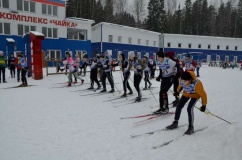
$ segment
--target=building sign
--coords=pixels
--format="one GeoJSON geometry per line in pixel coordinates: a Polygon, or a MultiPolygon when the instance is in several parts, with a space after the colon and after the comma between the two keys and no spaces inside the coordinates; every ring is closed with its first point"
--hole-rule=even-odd
{"type": "Polygon", "coordinates": [[[28,22],[42,24],[46,24],[46,25],[50,23],[51,24],[58,26],[68,27],[75,28],[77,25],[77,23],[65,21],[66,20],[49,20],[45,18],[42,18],[30,16],[21,15],[12,13],[6,13],[0,12],[0,19],[4,19],[17,21],[28,22]]]}

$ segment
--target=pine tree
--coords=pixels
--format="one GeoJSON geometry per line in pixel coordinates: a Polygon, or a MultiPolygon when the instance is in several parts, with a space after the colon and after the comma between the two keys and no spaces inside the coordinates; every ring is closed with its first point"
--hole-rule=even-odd
{"type": "Polygon", "coordinates": [[[150,30],[157,32],[163,33],[164,31],[165,16],[164,5],[164,0],[150,0],[148,5],[148,9],[147,24],[147,29],[150,30]]]}
{"type": "Polygon", "coordinates": [[[186,0],[185,3],[185,15],[183,25],[183,33],[186,34],[192,34],[192,18],[193,20],[192,13],[192,5],[191,0],[186,0]]]}
{"type": "Polygon", "coordinates": [[[95,20],[95,24],[97,24],[101,22],[105,22],[105,13],[102,5],[101,0],[98,0],[95,8],[94,17],[93,19],[95,20]]]}
{"type": "Polygon", "coordinates": [[[113,23],[114,22],[113,11],[113,0],[106,0],[106,3],[104,8],[105,16],[105,21],[108,22],[113,23]]]}
{"type": "Polygon", "coordinates": [[[237,8],[237,12],[238,14],[236,26],[237,30],[236,28],[237,32],[237,36],[236,37],[242,38],[242,0],[239,0],[237,8]]]}

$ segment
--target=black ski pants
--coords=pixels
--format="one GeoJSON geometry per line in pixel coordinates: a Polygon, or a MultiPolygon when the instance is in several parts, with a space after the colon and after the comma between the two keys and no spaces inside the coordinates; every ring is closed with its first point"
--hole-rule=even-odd
{"type": "Polygon", "coordinates": [[[26,74],[28,70],[28,68],[26,67],[22,69],[21,72],[21,80],[23,84],[26,83],[27,85],[27,81],[26,74]]]}
{"type": "Polygon", "coordinates": [[[97,68],[94,68],[93,70],[92,68],[90,74],[91,86],[94,86],[94,82],[96,82],[97,85],[100,86],[100,84],[97,78],[97,68]]]}
{"type": "Polygon", "coordinates": [[[103,89],[106,89],[106,79],[107,77],[112,89],[114,89],[114,83],[112,78],[111,75],[110,71],[107,72],[103,71],[102,74],[102,81],[103,89]]]}
{"type": "Polygon", "coordinates": [[[2,82],[6,81],[5,80],[5,67],[0,67],[0,83],[1,81],[1,76],[2,78],[2,82]]]}
{"type": "Polygon", "coordinates": [[[124,80],[123,81],[123,85],[124,93],[128,92],[127,91],[127,87],[129,90],[129,91],[133,91],[132,90],[130,86],[128,81],[130,77],[130,72],[128,71],[129,72],[124,72],[123,74],[124,80]]]}
{"type": "Polygon", "coordinates": [[[137,92],[138,92],[138,93],[139,98],[141,95],[140,91],[140,87],[139,87],[142,77],[143,76],[141,72],[138,72],[134,74],[134,86],[137,92]]]}
{"type": "Polygon", "coordinates": [[[151,83],[149,79],[149,72],[147,71],[144,72],[145,78],[144,77],[145,84],[145,88],[147,88],[147,81],[150,85],[151,83]]]}
{"type": "Polygon", "coordinates": [[[168,97],[167,93],[171,86],[172,86],[173,82],[173,76],[169,77],[162,78],[162,80],[160,88],[159,96],[160,108],[162,109],[164,107],[168,108],[168,97]]]}

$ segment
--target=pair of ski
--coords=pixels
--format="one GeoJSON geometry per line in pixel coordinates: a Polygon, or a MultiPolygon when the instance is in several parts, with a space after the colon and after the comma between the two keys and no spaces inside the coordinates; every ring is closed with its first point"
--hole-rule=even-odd
{"type": "Polygon", "coordinates": [[[22,88],[26,87],[37,86],[35,85],[29,85],[25,86],[20,85],[16,86],[4,88],[2,89],[9,89],[18,88],[22,88]]]}
{"type": "MultiPolygon", "coordinates": [[[[169,145],[169,144],[178,140],[185,136],[186,136],[186,134],[182,134],[184,135],[181,135],[177,137],[176,138],[169,141],[168,141],[156,146],[153,146],[152,149],[156,149],[169,145]]],[[[209,127],[203,127],[205,128],[201,128],[194,131],[193,134],[197,133],[198,132],[202,131],[208,128],[209,127]]],[[[168,129],[163,129],[166,130],[168,129]]]]}
{"type": "MultiPolygon", "coordinates": [[[[168,115],[175,114],[175,112],[169,112],[166,114],[154,114],[154,113],[143,115],[135,116],[120,118],[123,119],[130,119],[145,118],[146,116],[146,119],[136,122],[136,124],[138,124],[152,120],[160,117],[168,115]]],[[[130,136],[133,138],[137,137],[137,135],[136,136],[130,136]]],[[[138,136],[142,136],[140,135],[138,135],[138,136]]],[[[146,132],[145,134],[147,134],[146,132]]]]}
{"type": "MultiPolygon", "coordinates": [[[[144,97],[146,98],[141,98],[141,101],[137,101],[135,97],[135,99],[131,99],[132,102],[124,103],[122,103],[118,105],[112,106],[115,107],[116,107],[128,105],[130,104],[142,102],[146,100],[151,99],[151,97],[144,97]]],[[[119,101],[119,103],[120,103],[120,102],[119,101]]]]}

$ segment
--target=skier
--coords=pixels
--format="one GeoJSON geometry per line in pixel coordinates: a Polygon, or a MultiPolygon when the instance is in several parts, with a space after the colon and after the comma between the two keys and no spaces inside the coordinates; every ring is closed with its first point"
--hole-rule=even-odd
{"type": "Polygon", "coordinates": [[[199,71],[201,66],[201,63],[198,59],[196,67],[197,77],[200,77],[199,71]]]}
{"type": "MultiPolygon", "coordinates": [[[[78,75],[78,69],[80,65],[80,59],[78,54],[74,55],[76,56],[75,61],[76,71],[78,75]]],[[[75,81],[72,83],[77,83],[77,79],[74,75],[75,81]]]]}
{"type": "Polygon", "coordinates": [[[129,91],[128,95],[129,93],[129,95],[133,94],[133,92],[130,86],[128,81],[130,77],[131,74],[129,69],[128,62],[129,61],[125,60],[125,57],[123,53],[120,53],[119,56],[119,61],[111,66],[119,66],[123,76],[123,84],[124,94],[120,97],[126,97],[127,95],[127,87],[129,91]]]}
{"type": "Polygon", "coordinates": [[[143,76],[143,71],[145,67],[145,66],[142,61],[143,60],[138,59],[135,56],[134,52],[130,52],[129,57],[129,69],[130,71],[133,66],[134,70],[134,86],[136,90],[138,93],[138,98],[137,96],[135,102],[140,102],[141,100],[142,94],[141,96],[140,88],[139,86],[143,76]]]}
{"type": "Polygon", "coordinates": [[[153,55],[149,61],[149,66],[148,66],[150,69],[150,79],[153,79],[155,75],[156,65],[156,60],[155,62],[153,55]]]}
{"type": "Polygon", "coordinates": [[[95,56],[93,59],[89,59],[89,62],[88,59],[87,55],[82,57],[85,59],[83,60],[88,61],[88,65],[90,66],[90,74],[91,86],[88,88],[89,90],[94,89],[94,83],[95,81],[98,86],[97,89],[100,89],[101,87],[101,86],[97,78],[97,59],[95,56]]]}
{"type": "Polygon", "coordinates": [[[187,131],[184,133],[190,135],[194,132],[194,115],[193,110],[196,103],[201,97],[202,101],[202,106],[200,107],[200,111],[205,113],[207,101],[207,97],[206,92],[205,92],[201,81],[197,79],[193,71],[187,71],[183,73],[181,77],[180,84],[177,90],[178,90],[179,93],[183,88],[183,91],[182,96],[177,106],[174,119],[174,122],[170,125],[165,128],[170,129],[174,129],[178,127],[178,121],[180,117],[181,111],[184,106],[189,99],[191,99],[188,105],[187,109],[188,115],[188,119],[189,125],[187,131]]]}
{"type": "Polygon", "coordinates": [[[69,69],[68,82],[68,87],[72,86],[71,85],[72,80],[70,79],[72,79],[72,75],[74,75],[74,77],[81,80],[81,84],[85,83],[84,82],[84,79],[80,78],[82,77],[77,76],[77,73],[76,64],[73,60],[69,52],[67,52],[66,55],[66,61],[69,69]]]}
{"type": "Polygon", "coordinates": [[[158,81],[162,80],[160,88],[159,97],[160,104],[160,108],[156,111],[155,110],[154,114],[166,114],[169,112],[168,101],[168,97],[167,93],[170,88],[171,87],[173,82],[174,74],[176,74],[177,69],[174,69],[178,67],[177,66],[176,62],[171,59],[165,57],[165,53],[161,50],[157,52],[158,59],[158,63],[157,64],[160,70],[160,75],[155,79],[158,81]]]}
{"type": "Polygon", "coordinates": [[[100,62],[99,67],[103,68],[102,69],[102,80],[103,90],[99,93],[107,92],[106,87],[106,78],[108,78],[108,80],[111,86],[111,90],[108,92],[111,93],[115,92],[114,88],[114,84],[113,79],[111,75],[111,72],[110,63],[108,59],[105,59],[105,55],[103,53],[100,58],[100,62]]]}
{"type": "Polygon", "coordinates": [[[3,51],[0,51],[0,84],[1,82],[1,73],[2,75],[2,81],[3,83],[7,83],[5,79],[5,69],[7,66],[7,61],[5,57],[4,58],[4,54],[3,51]]]}
{"type": "Polygon", "coordinates": [[[9,59],[8,60],[8,67],[10,70],[11,77],[14,78],[15,76],[15,59],[14,54],[11,54],[9,59]]]}
{"type": "Polygon", "coordinates": [[[188,52],[185,56],[185,59],[183,63],[182,64],[184,68],[185,66],[185,71],[195,71],[196,65],[195,61],[192,59],[191,58],[189,53],[188,52]]]}
{"type": "Polygon", "coordinates": [[[148,53],[147,53],[143,56],[143,60],[142,58],[144,64],[145,64],[144,74],[145,76],[144,80],[145,82],[145,88],[142,90],[147,90],[149,87],[149,90],[152,84],[149,79],[149,75],[150,69],[149,67],[150,63],[148,60],[148,53]],[[147,81],[149,84],[148,88],[147,86],[147,81]]]}
{"type": "Polygon", "coordinates": [[[26,58],[25,58],[23,53],[21,53],[23,52],[19,53],[18,60],[18,67],[20,68],[21,72],[21,78],[22,84],[19,86],[28,86],[26,75],[26,74],[28,70],[27,62],[26,58]]]}
{"type": "Polygon", "coordinates": [[[17,69],[17,82],[21,81],[20,80],[21,67],[17,64],[19,64],[19,61],[21,57],[21,53],[17,53],[17,57],[15,59],[15,66],[17,69]]]}
{"type": "Polygon", "coordinates": [[[179,101],[179,95],[177,91],[177,87],[178,89],[180,75],[185,71],[182,70],[184,69],[180,67],[180,61],[176,58],[174,58],[174,52],[172,51],[168,51],[170,52],[166,52],[166,54],[165,54],[167,58],[169,58],[177,63],[176,64],[177,71],[175,71],[176,73],[174,77],[173,78],[173,94],[175,98],[175,99],[172,103],[174,108],[178,103],[179,101]]]}

